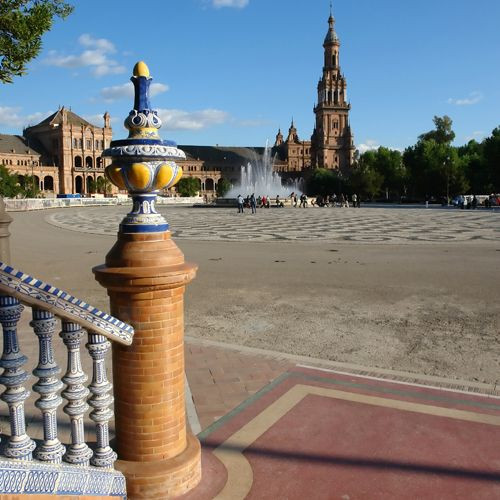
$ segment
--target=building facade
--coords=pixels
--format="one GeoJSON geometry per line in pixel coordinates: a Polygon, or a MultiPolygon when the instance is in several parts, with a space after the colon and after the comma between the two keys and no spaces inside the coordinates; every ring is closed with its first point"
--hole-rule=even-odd
{"type": "Polygon", "coordinates": [[[0,134],[0,164],[4,165],[12,172],[18,174],[21,184],[25,175],[33,176],[36,185],[45,196],[77,193],[85,195],[95,191],[98,180],[104,177],[104,169],[110,161],[102,158],[102,152],[110,144],[112,133],[109,113],[103,115],[103,128],[93,125],[66,108],[63,107],[36,125],[23,129],[23,136],[0,134]]]}
{"type": "MultiPolygon", "coordinates": [[[[36,183],[45,195],[80,193],[85,196],[95,190],[95,183],[104,176],[104,170],[110,160],[101,158],[102,152],[110,144],[112,137],[109,113],[103,114],[103,127],[95,126],[63,106],[56,112],[38,124],[25,129],[22,136],[0,134],[0,162],[22,177],[28,175],[34,176],[36,183]]],[[[353,164],[355,149],[349,118],[350,104],[347,99],[347,83],[340,66],[340,41],[335,31],[335,20],[330,13],[327,33],[323,43],[324,57],[322,75],[317,86],[317,102],[314,107],[315,127],[310,140],[300,140],[293,118],[286,137],[278,130],[273,149],[274,161],[273,168],[289,177],[298,176],[314,168],[324,168],[337,170],[347,175],[353,164]]],[[[194,177],[199,179],[200,193],[210,199],[215,196],[219,179],[224,178],[234,184],[240,180],[241,168],[263,154],[264,148],[254,147],[180,146],[186,153],[186,159],[178,162],[183,169],[184,177],[194,177]]]]}
{"type": "Polygon", "coordinates": [[[41,147],[42,159],[44,163],[58,168],[58,183],[54,185],[56,193],[67,194],[89,194],[93,189],[93,183],[100,178],[104,178],[104,169],[110,161],[101,157],[103,150],[109,146],[112,136],[112,130],[110,124],[110,115],[106,112],[103,116],[103,127],[97,127],[66,108],[62,107],[55,113],[36,125],[25,129],[23,133],[26,140],[38,143],[41,147]]]}

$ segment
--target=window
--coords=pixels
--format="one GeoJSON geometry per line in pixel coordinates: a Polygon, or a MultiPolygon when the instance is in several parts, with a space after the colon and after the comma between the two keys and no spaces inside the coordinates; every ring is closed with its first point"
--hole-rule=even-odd
{"type": "Polygon", "coordinates": [[[91,149],[92,145],[92,141],[89,139],[87,139],[86,142],[86,149],[91,149]]]}
{"type": "Polygon", "coordinates": [[[95,149],[99,149],[99,141],[97,140],[95,140],[95,149]]]}
{"type": "Polygon", "coordinates": [[[78,139],[78,146],[81,150],[83,147],[83,139],[78,139]]]}
{"type": "Polygon", "coordinates": [[[73,148],[77,148],[78,146],[78,140],[75,138],[73,138],[73,148]]]}

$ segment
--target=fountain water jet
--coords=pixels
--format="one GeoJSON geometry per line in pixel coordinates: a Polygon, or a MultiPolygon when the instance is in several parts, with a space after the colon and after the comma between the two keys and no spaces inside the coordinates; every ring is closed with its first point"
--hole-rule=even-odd
{"type": "Polygon", "coordinates": [[[266,141],[266,146],[262,157],[255,156],[254,162],[250,162],[245,166],[241,166],[241,171],[240,182],[232,187],[229,192],[225,195],[225,198],[235,198],[240,194],[244,197],[253,193],[257,196],[269,196],[273,198],[278,195],[282,198],[286,198],[293,192],[300,194],[303,192],[303,179],[299,179],[287,182],[284,184],[278,172],[273,171],[274,159],[271,149],[266,141]]]}

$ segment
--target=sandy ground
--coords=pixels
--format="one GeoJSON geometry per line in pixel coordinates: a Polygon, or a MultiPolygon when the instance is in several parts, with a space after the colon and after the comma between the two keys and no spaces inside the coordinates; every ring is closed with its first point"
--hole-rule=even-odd
{"type": "MultiPolygon", "coordinates": [[[[500,379],[500,243],[491,241],[415,244],[374,244],[311,242],[246,242],[178,240],[178,244],[188,259],[199,264],[199,273],[186,291],[186,335],[375,367],[388,368],[462,379],[495,382],[500,379]]],[[[27,213],[12,213],[11,238],[12,265],[64,289],[94,305],[108,310],[106,292],[95,281],[91,272],[92,266],[100,264],[115,240],[114,236],[90,234],[58,228],[46,222],[47,211],[27,213]]]]}

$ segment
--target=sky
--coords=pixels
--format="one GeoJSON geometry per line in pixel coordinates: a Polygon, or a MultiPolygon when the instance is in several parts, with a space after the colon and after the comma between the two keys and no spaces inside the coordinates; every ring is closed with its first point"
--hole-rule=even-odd
{"type": "MultiPolygon", "coordinates": [[[[323,41],[328,28],[329,0],[150,0],[144,3],[128,0],[66,0],[76,8],[67,20],[56,20],[52,30],[43,37],[43,52],[29,64],[27,75],[15,78],[13,84],[0,84],[0,133],[20,134],[24,126],[36,124],[63,105],[100,127],[104,111],[111,113],[114,139],[127,137],[122,124],[133,104],[130,76],[135,63],[143,59],[148,65],[152,76],[151,101],[164,123],[160,135],[184,145],[263,146],[268,139],[273,144],[279,126],[285,135],[293,118],[301,140],[309,140],[314,126],[313,108],[317,97],[316,86],[322,73],[323,41]]],[[[348,85],[348,96],[352,107],[349,120],[360,152],[382,145],[400,150],[416,142],[418,135],[433,128],[433,115],[452,117],[457,146],[473,138],[480,141],[500,124],[500,0],[333,0],[334,25],[341,42],[340,63],[348,85]]]]}

